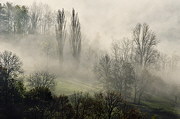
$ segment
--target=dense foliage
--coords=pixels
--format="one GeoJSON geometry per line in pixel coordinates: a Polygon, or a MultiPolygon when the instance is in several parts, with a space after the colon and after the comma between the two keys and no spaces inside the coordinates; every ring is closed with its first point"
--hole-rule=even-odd
{"type": "Polygon", "coordinates": [[[129,119],[140,119],[144,118],[144,114],[128,103],[124,100],[122,98],[120,94],[115,92],[96,93],[93,96],[88,94],[82,93],[81,92],[75,93],[69,96],[62,95],[58,96],[52,94],[52,93],[48,87],[35,87],[30,90],[26,90],[22,82],[7,77],[7,70],[1,66],[0,73],[0,90],[1,88],[0,95],[1,95],[0,102],[1,107],[0,108],[0,115],[1,119],[12,119],[10,118],[19,119],[75,119],[112,119],[116,118],[129,119]]]}

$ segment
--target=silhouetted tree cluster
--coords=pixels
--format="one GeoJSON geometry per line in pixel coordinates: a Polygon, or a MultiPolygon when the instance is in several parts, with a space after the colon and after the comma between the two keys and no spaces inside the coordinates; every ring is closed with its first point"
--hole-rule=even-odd
{"type": "Polygon", "coordinates": [[[9,77],[8,70],[5,68],[1,66],[0,67],[0,99],[0,118],[4,119],[17,118],[21,118],[23,117],[22,112],[23,107],[22,103],[24,94],[24,86],[22,81],[20,80],[13,79],[12,77],[9,77]]]}
{"type": "Polygon", "coordinates": [[[50,73],[47,71],[39,71],[35,72],[31,74],[30,75],[27,80],[28,84],[31,88],[38,88],[42,87],[45,88],[54,89],[55,85],[55,81],[54,80],[56,77],[54,74],[50,73]]]}
{"type": "Polygon", "coordinates": [[[5,52],[0,52],[0,66],[4,68],[6,68],[7,73],[8,77],[14,78],[12,77],[17,77],[19,73],[20,74],[23,73],[22,66],[22,62],[21,62],[19,57],[15,54],[14,54],[10,51],[3,51],[5,52]]]}
{"type": "Polygon", "coordinates": [[[28,32],[28,25],[29,19],[28,10],[26,6],[13,5],[13,4],[7,2],[7,3],[2,5],[1,3],[0,6],[0,15],[1,27],[0,32],[6,33],[10,33],[25,34],[28,32]]]}
{"type": "Polygon", "coordinates": [[[30,75],[28,79],[28,83],[31,88],[30,89],[26,89],[22,80],[17,76],[20,74],[14,73],[19,71],[22,67],[20,59],[16,55],[8,51],[1,53],[7,55],[1,55],[2,61],[1,59],[0,72],[0,119],[12,119],[10,118],[18,119],[92,119],[112,119],[116,118],[129,119],[133,118],[136,119],[140,119],[144,118],[144,114],[129,104],[122,98],[121,94],[111,91],[106,92],[102,93],[98,93],[91,95],[87,93],[83,93],[79,92],[68,96],[63,95],[57,96],[52,93],[50,89],[54,87],[55,81],[54,83],[55,76],[52,74],[46,71],[35,72],[30,75]],[[12,74],[16,74],[16,77],[12,75],[12,74]]]}
{"type": "MultiPolygon", "coordinates": [[[[81,28],[78,16],[78,12],[77,14],[73,8],[72,12],[70,28],[69,38],[70,46],[71,53],[74,60],[74,63],[77,68],[78,66],[80,61],[81,49],[82,45],[81,47],[81,42],[82,38],[81,35],[81,28]]],[[[64,9],[60,10],[58,10],[57,19],[56,33],[56,37],[58,44],[58,49],[60,65],[62,66],[63,60],[63,56],[64,48],[66,37],[66,23],[64,9]]]]}
{"type": "Polygon", "coordinates": [[[69,96],[62,95],[58,96],[53,95],[49,89],[45,87],[36,87],[28,91],[24,89],[23,83],[13,79],[5,79],[6,73],[5,75],[4,69],[1,68],[1,93],[1,100],[0,117],[3,119],[13,118],[24,119],[22,118],[31,119],[86,119],[90,119],[88,118],[97,119],[111,119],[116,118],[129,119],[133,118],[136,119],[140,119],[144,118],[144,114],[128,104],[128,103],[124,101],[119,93],[111,92],[101,93],[97,93],[93,96],[86,94],[80,93],[75,93],[69,96]]]}
{"type": "Polygon", "coordinates": [[[148,25],[144,23],[145,24],[138,24],[133,30],[133,38],[132,40],[126,39],[119,43],[120,42],[113,42],[112,47],[112,55],[106,54],[100,58],[98,63],[95,66],[95,71],[97,78],[104,82],[104,86],[109,90],[115,90],[120,92],[125,99],[134,99],[135,104],[136,103],[140,103],[141,99],[146,91],[148,86],[148,84],[149,86],[154,78],[154,77],[150,70],[149,69],[153,67],[158,60],[159,58],[159,54],[155,47],[157,47],[156,46],[158,42],[154,33],[150,30],[148,25]]]}
{"type": "Polygon", "coordinates": [[[81,28],[78,16],[78,12],[77,14],[73,8],[72,12],[71,23],[70,38],[70,42],[72,53],[73,58],[75,59],[75,63],[78,65],[80,61],[81,49],[82,45],[81,47],[81,28]]]}
{"type": "Polygon", "coordinates": [[[108,92],[100,93],[95,93],[93,96],[86,93],[87,94],[79,93],[74,93],[74,94],[70,96],[70,101],[74,110],[74,119],[96,119],[112,119],[116,118],[125,119],[129,119],[133,118],[136,119],[140,118],[140,119],[145,117],[145,115],[126,102],[126,101],[122,99],[122,97],[119,93],[112,91],[106,91],[108,92]],[[136,112],[134,113],[130,113],[134,111],[136,112]]]}
{"type": "Polygon", "coordinates": [[[50,30],[52,27],[54,23],[54,19],[53,14],[49,6],[44,4],[41,4],[33,3],[31,7],[29,8],[25,6],[15,5],[11,3],[7,2],[8,3],[2,4],[0,2],[0,24],[1,26],[0,31],[1,33],[14,34],[33,34],[37,33],[42,34],[50,34],[50,30]]]}
{"type": "Polygon", "coordinates": [[[61,10],[63,11],[59,10],[58,9],[57,19],[56,34],[56,38],[58,43],[58,47],[59,59],[60,64],[62,67],[63,61],[63,54],[64,48],[66,37],[66,25],[65,16],[64,9],[61,10]]]}
{"type": "MultiPolygon", "coordinates": [[[[52,11],[48,5],[42,4],[37,4],[35,1],[29,8],[25,6],[15,5],[11,3],[8,2],[4,4],[0,4],[0,33],[15,34],[50,34],[55,33],[51,31],[55,31],[57,43],[58,54],[60,66],[62,66],[64,57],[64,47],[67,35],[66,30],[67,32],[66,26],[66,22],[65,13],[63,9],[62,10],[58,10],[57,14],[52,12],[52,11]],[[53,27],[51,26],[55,26],[55,28],[53,27]]],[[[81,33],[81,28],[78,16],[78,12],[77,14],[73,8],[72,12],[68,36],[69,42],[69,48],[71,52],[72,56],[74,60],[73,65],[78,66],[80,59],[82,46],[81,43],[82,38],[81,33]]]]}

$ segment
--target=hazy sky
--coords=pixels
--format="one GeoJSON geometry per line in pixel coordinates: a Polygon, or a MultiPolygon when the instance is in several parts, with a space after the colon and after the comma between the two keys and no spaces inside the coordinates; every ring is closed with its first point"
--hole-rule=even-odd
{"type": "MultiPolygon", "coordinates": [[[[180,51],[180,13],[179,15],[180,7],[180,0],[8,0],[8,1],[12,2],[16,4],[22,4],[29,5],[33,3],[34,1],[38,2],[47,3],[55,10],[63,8],[68,11],[71,11],[72,8],[74,8],[78,11],[83,30],[86,37],[94,39],[95,37],[99,36],[101,41],[103,45],[107,46],[111,43],[112,39],[120,39],[124,37],[129,36],[133,28],[137,23],[141,23],[145,22],[149,24],[151,28],[156,34],[158,39],[161,41],[160,48],[161,49],[166,52],[174,52],[179,55],[178,51],[180,51]]],[[[0,2],[6,2],[7,0],[0,0],[0,2]]]]}

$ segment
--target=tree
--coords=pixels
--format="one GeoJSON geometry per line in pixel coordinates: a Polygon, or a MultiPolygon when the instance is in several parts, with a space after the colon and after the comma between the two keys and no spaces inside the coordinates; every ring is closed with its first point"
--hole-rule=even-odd
{"type": "Polygon", "coordinates": [[[134,68],[131,63],[125,62],[124,62],[122,66],[122,78],[123,80],[124,78],[123,83],[122,95],[126,101],[128,97],[129,99],[131,96],[132,91],[132,87],[135,81],[135,73],[134,68]]]}
{"type": "Polygon", "coordinates": [[[131,96],[132,86],[134,82],[135,76],[134,68],[133,63],[133,46],[132,41],[128,40],[130,39],[126,39],[121,42],[113,42],[112,47],[112,53],[113,58],[112,63],[112,79],[111,81],[113,89],[120,92],[124,98],[125,99],[127,99],[128,96],[131,96]]]}
{"type": "Polygon", "coordinates": [[[93,105],[93,110],[94,118],[97,119],[101,119],[105,118],[105,109],[104,111],[105,107],[104,102],[104,97],[103,93],[95,93],[94,96],[94,103],[92,103],[93,105]]]}
{"type": "Polygon", "coordinates": [[[100,79],[100,81],[102,81],[105,87],[105,88],[109,89],[111,88],[110,83],[111,85],[112,73],[112,60],[108,54],[107,54],[103,56],[99,59],[99,61],[95,66],[95,67],[94,71],[98,79],[100,79]]]}
{"type": "Polygon", "coordinates": [[[55,85],[55,80],[54,82],[55,76],[55,75],[50,73],[46,71],[38,71],[33,73],[32,73],[27,80],[28,81],[28,85],[33,88],[38,88],[42,87],[45,88],[54,89],[55,85]]]}
{"type": "Polygon", "coordinates": [[[81,38],[82,40],[81,35],[81,29],[79,20],[78,16],[78,12],[77,14],[73,8],[72,13],[71,21],[70,34],[70,43],[71,47],[72,55],[74,59],[76,64],[78,65],[80,61],[81,49],[82,45],[81,47],[81,38]]]}
{"type": "Polygon", "coordinates": [[[30,15],[30,28],[29,32],[32,34],[35,34],[37,31],[39,23],[42,17],[42,10],[40,6],[42,5],[39,4],[38,6],[36,2],[34,2],[31,7],[30,10],[29,15],[30,13],[29,17],[30,15]]]}
{"type": "Polygon", "coordinates": [[[171,57],[170,65],[170,69],[173,71],[177,70],[179,64],[180,58],[180,56],[173,54],[171,57]]]}
{"type": "Polygon", "coordinates": [[[112,91],[112,90],[117,91],[122,94],[122,97],[126,99],[130,97],[132,92],[132,88],[135,78],[135,74],[134,67],[132,61],[133,63],[132,41],[131,43],[129,40],[124,40],[121,45],[121,42],[113,42],[112,47],[112,57],[111,57],[108,55],[106,55],[100,58],[99,62],[96,64],[95,68],[95,72],[98,78],[105,84],[105,88],[112,91]]]}
{"type": "Polygon", "coordinates": [[[7,69],[2,67],[0,67],[0,96],[1,94],[0,101],[0,117],[3,118],[17,118],[21,119],[22,117],[23,108],[22,107],[22,103],[24,95],[25,89],[22,81],[13,79],[14,78],[9,77],[7,73],[7,69]]]}
{"type": "Polygon", "coordinates": [[[135,48],[136,52],[135,59],[138,64],[142,67],[144,68],[145,67],[151,64],[152,63],[154,63],[157,55],[157,49],[156,51],[155,47],[158,43],[158,41],[157,41],[155,33],[150,30],[149,25],[148,26],[145,22],[142,26],[142,24],[137,24],[133,31],[133,39],[135,43],[135,48]]]}
{"type": "Polygon", "coordinates": [[[149,84],[150,86],[152,79],[152,74],[146,69],[136,69],[135,72],[135,77],[134,88],[135,92],[134,97],[134,103],[136,103],[140,104],[141,102],[142,97],[146,91],[149,84]]]}
{"type": "Polygon", "coordinates": [[[4,26],[5,28],[4,22],[4,18],[5,14],[4,11],[4,7],[0,2],[0,33],[4,31],[4,26]]]}
{"type": "Polygon", "coordinates": [[[82,92],[77,92],[79,93],[74,93],[70,98],[70,100],[72,104],[74,110],[75,116],[74,118],[76,119],[80,119],[81,117],[81,112],[82,106],[81,108],[83,97],[83,96],[82,92]]]}
{"type": "Polygon", "coordinates": [[[27,33],[28,29],[29,26],[28,25],[29,19],[28,10],[25,6],[21,6],[17,5],[15,7],[15,14],[14,18],[15,16],[14,23],[14,32],[20,34],[25,34],[26,33],[27,35],[28,31],[27,33]]]}
{"type": "Polygon", "coordinates": [[[132,109],[133,109],[132,107],[128,106],[128,104],[123,98],[119,92],[111,91],[107,91],[103,93],[96,93],[94,96],[94,100],[95,98],[93,105],[94,105],[93,108],[94,114],[93,112],[95,119],[108,119],[121,118],[123,119],[127,117],[130,113],[128,115],[127,111],[128,112],[132,109]]]}
{"type": "Polygon", "coordinates": [[[7,1],[7,3],[2,6],[4,7],[1,7],[1,10],[0,17],[2,25],[2,29],[1,31],[5,33],[14,33],[23,34],[28,33],[27,30],[28,32],[29,22],[29,18],[28,11],[27,7],[18,5],[15,5],[15,7],[12,3],[8,3],[7,1]]]}
{"type": "Polygon", "coordinates": [[[44,54],[46,58],[46,69],[50,68],[49,67],[50,61],[50,57],[52,57],[56,54],[55,50],[56,51],[54,47],[54,45],[51,40],[48,39],[50,38],[44,38],[44,39],[41,43],[41,47],[44,54]]]}
{"type": "Polygon", "coordinates": [[[115,90],[120,92],[121,93],[122,93],[123,87],[123,81],[124,79],[122,77],[122,68],[123,60],[121,56],[122,56],[121,50],[121,46],[119,42],[113,42],[112,47],[112,58],[113,56],[112,65],[112,72],[114,85],[111,87],[114,87],[115,90]]]}
{"type": "Polygon", "coordinates": [[[134,86],[135,88],[135,93],[134,102],[136,102],[137,101],[136,98],[138,97],[138,103],[140,103],[142,97],[145,92],[146,89],[148,84],[150,83],[151,79],[151,74],[148,70],[148,67],[153,64],[155,64],[156,61],[158,61],[158,57],[159,55],[156,49],[155,50],[156,45],[157,47],[158,41],[156,38],[156,37],[155,33],[150,30],[149,25],[148,26],[145,22],[142,26],[142,24],[137,24],[133,31],[133,38],[135,45],[135,64],[138,64],[134,67],[136,67],[135,75],[136,73],[134,86]]]}
{"type": "Polygon", "coordinates": [[[64,9],[61,10],[63,11],[59,10],[58,9],[57,19],[56,34],[56,39],[58,44],[58,48],[59,60],[60,66],[62,66],[63,60],[63,56],[64,46],[66,38],[66,25],[65,16],[64,9]]]}
{"type": "Polygon", "coordinates": [[[92,112],[93,106],[93,100],[92,98],[88,93],[84,94],[81,92],[77,92],[79,93],[74,93],[74,94],[70,96],[70,100],[72,104],[74,111],[74,119],[85,119],[92,116],[93,114],[93,110],[92,112]]]}
{"type": "Polygon", "coordinates": [[[108,118],[106,119],[112,119],[114,113],[115,114],[116,114],[115,111],[121,104],[123,100],[120,94],[118,93],[108,91],[108,92],[105,93],[104,100],[106,113],[108,118]]]}
{"type": "Polygon", "coordinates": [[[43,18],[42,18],[40,23],[41,27],[41,33],[46,34],[50,34],[51,27],[55,25],[53,24],[54,22],[54,13],[52,12],[50,7],[46,4],[42,4],[42,10],[43,8],[42,13],[43,18]]]}
{"type": "Polygon", "coordinates": [[[17,75],[23,73],[22,67],[22,63],[20,59],[17,55],[12,53],[13,52],[7,51],[3,51],[5,52],[0,53],[0,66],[5,68],[7,71],[7,73],[8,77],[12,77],[13,78],[19,76],[17,75]]]}
{"type": "Polygon", "coordinates": [[[51,116],[51,112],[49,112],[50,105],[53,100],[52,94],[50,90],[48,88],[44,87],[37,87],[33,89],[32,89],[25,94],[25,104],[26,108],[25,112],[25,117],[28,119],[48,119],[49,116],[51,116]]]}
{"type": "Polygon", "coordinates": [[[169,69],[168,64],[169,66],[169,60],[170,60],[168,56],[166,54],[160,53],[158,57],[158,60],[155,64],[155,66],[156,70],[165,72],[163,73],[164,74],[162,75],[167,74],[167,70],[169,70],[168,67],[169,69]]]}
{"type": "Polygon", "coordinates": [[[116,61],[119,60],[125,61],[131,63],[133,63],[134,51],[133,53],[134,48],[133,41],[127,38],[123,38],[123,40],[121,42],[117,41],[113,41],[112,46],[112,53],[113,57],[116,61]]]}
{"type": "Polygon", "coordinates": [[[11,5],[13,4],[8,2],[5,4],[1,5],[1,9],[0,12],[1,10],[0,16],[1,21],[0,19],[0,21],[1,25],[0,23],[1,27],[1,32],[6,33],[13,33],[14,21],[15,11],[14,13],[15,10],[13,9],[15,9],[13,5],[11,5]]]}
{"type": "Polygon", "coordinates": [[[0,86],[1,100],[2,98],[1,103],[3,103],[4,101],[5,104],[10,103],[20,102],[20,101],[22,98],[23,93],[24,89],[23,84],[21,80],[16,80],[10,77],[9,78],[8,71],[7,69],[0,66],[0,86]]]}
{"type": "Polygon", "coordinates": [[[50,113],[53,113],[54,112],[55,118],[64,119],[73,119],[74,115],[74,111],[70,102],[68,98],[68,96],[62,95],[61,95],[57,97],[54,97],[54,100],[50,107],[51,107],[51,110],[54,110],[50,113]]]}

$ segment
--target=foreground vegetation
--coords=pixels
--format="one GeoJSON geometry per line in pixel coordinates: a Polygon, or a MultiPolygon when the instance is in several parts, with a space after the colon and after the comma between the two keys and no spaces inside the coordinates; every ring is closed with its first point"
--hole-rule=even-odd
{"type": "Polygon", "coordinates": [[[145,115],[134,107],[130,106],[126,101],[122,99],[121,95],[119,93],[111,92],[97,93],[92,96],[87,93],[87,94],[79,92],[68,96],[64,95],[57,96],[52,94],[49,88],[44,85],[36,86],[30,90],[26,90],[22,82],[9,77],[11,76],[7,74],[7,70],[1,67],[0,72],[1,90],[0,95],[1,93],[0,103],[1,107],[0,108],[0,118],[3,119],[46,119],[104,119],[106,118],[109,119],[115,118],[130,119],[134,118],[135,119],[139,119],[144,118],[145,115]]]}
{"type": "Polygon", "coordinates": [[[1,91],[0,106],[1,104],[0,111],[0,118],[3,119],[50,119],[109,119],[135,119],[158,118],[167,119],[171,118],[175,119],[179,117],[169,110],[171,106],[168,106],[169,102],[163,102],[159,99],[162,103],[162,104],[154,102],[159,100],[153,99],[144,101],[141,105],[138,105],[125,101],[122,97],[118,92],[109,92],[111,91],[100,93],[90,94],[86,93],[78,92],[67,95],[62,95],[58,96],[52,93],[49,88],[43,86],[39,86],[32,88],[28,90],[24,87],[23,82],[11,78],[7,78],[8,76],[5,69],[1,67],[0,72],[0,79],[1,85],[0,87],[1,91]]]}

